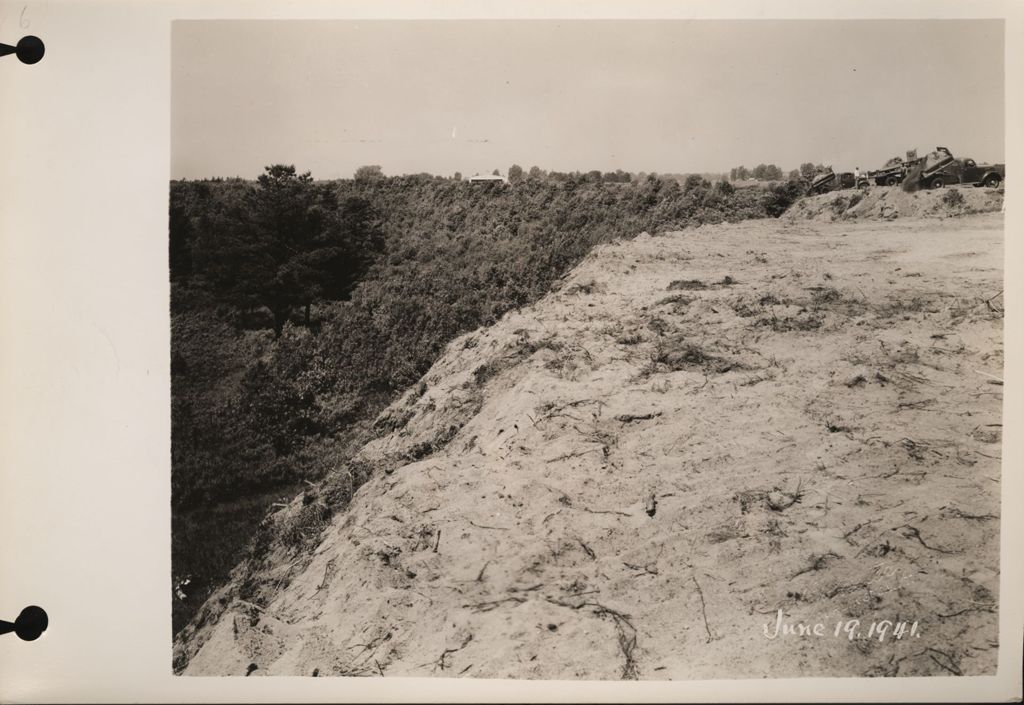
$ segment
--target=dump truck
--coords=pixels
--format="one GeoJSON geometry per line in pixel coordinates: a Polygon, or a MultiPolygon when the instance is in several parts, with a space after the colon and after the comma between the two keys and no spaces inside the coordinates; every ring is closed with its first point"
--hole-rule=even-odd
{"type": "Polygon", "coordinates": [[[933,189],[955,184],[982,186],[997,188],[1005,181],[1005,164],[991,164],[979,163],[970,158],[954,158],[949,154],[949,159],[934,165],[930,168],[926,166],[922,171],[920,183],[923,188],[933,189]]]}
{"type": "Polygon", "coordinates": [[[894,186],[900,183],[905,177],[909,167],[906,162],[901,160],[897,163],[868,173],[868,178],[880,186],[894,186]]]}
{"type": "Polygon", "coordinates": [[[818,173],[812,178],[808,190],[808,195],[812,195],[824,193],[831,191],[849,188],[853,188],[859,185],[855,176],[852,172],[846,172],[836,173],[830,166],[824,170],[818,173]]]}
{"type": "Polygon", "coordinates": [[[909,170],[919,165],[925,161],[924,157],[918,158],[916,150],[906,151],[906,158],[896,157],[891,160],[881,169],[867,172],[867,178],[880,186],[895,186],[903,181],[909,170]]]}

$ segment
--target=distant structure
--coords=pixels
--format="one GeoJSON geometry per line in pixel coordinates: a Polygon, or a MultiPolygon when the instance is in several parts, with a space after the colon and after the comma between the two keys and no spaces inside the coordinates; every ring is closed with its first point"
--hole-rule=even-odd
{"type": "Polygon", "coordinates": [[[468,181],[472,183],[498,183],[507,184],[508,182],[506,177],[492,174],[477,174],[469,177],[468,181]]]}

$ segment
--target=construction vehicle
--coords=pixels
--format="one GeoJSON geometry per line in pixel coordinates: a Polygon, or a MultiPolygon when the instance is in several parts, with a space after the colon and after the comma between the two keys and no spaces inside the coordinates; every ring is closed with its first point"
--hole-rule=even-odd
{"type": "Polygon", "coordinates": [[[808,195],[814,195],[842,189],[853,188],[859,186],[857,178],[852,172],[845,172],[837,173],[829,166],[812,177],[808,190],[808,195]]]}
{"type": "Polygon", "coordinates": [[[917,157],[916,149],[906,151],[906,158],[896,157],[892,159],[881,169],[867,172],[867,179],[874,181],[877,186],[894,186],[902,182],[909,170],[921,164],[926,159],[917,157]]]}
{"type": "Polygon", "coordinates": [[[954,158],[945,150],[949,158],[931,166],[925,166],[922,170],[920,181],[921,187],[931,189],[940,188],[952,184],[958,184],[982,186],[997,188],[1005,181],[1005,164],[980,164],[970,158],[954,158]]]}
{"type": "Polygon", "coordinates": [[[936,150],[925,156],[918,166],[920,170],[918,178],[921,185],[929,184],[929,188],[932,183],[938,184],[940,187],[948,177],[943,177],[942,172],[950,165],[956,161],[949,149],[944,147],[936,147],[936,150]]]}

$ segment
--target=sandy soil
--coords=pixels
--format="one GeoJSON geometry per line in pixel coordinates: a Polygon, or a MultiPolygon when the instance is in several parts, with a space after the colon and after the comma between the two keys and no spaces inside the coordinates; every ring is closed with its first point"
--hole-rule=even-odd
{"type": "Polygon", "coordinates": [[[863,189],[848,189],[801,199],[783,216],[789,220],[813,220],[825,222],[856,220],[893,220],[899,218],[945,218],[1001,210],[1003,202],[1003,190],[958,185],[936,190],[906,192],[900,187],[883,187],[873,186],[863,189]]]}
{"type": "Polygon", "coordinates": [[[800,214],[778,220],[706,227],[600,247],[542,302],[453,342],[443,359],[380,419],[381,435],[362,450],[360,458],[394,471],[375,473],[332,521],[312,551],[279,566],[280,579],[259,606],[221,595],[219,616],[208,616],[177,645],[192,657],[183,673],[194,675],[352,675],[620,679],[685,679],[723,677],[972,675],[996,672],[1002,368],[1002,216],[991,213],[958,218],[824,223],[800,214]],[[822,635],[766,637],[781,610],[786,623],[821,624],[822,635]],[[882,619],[907,623],[903,638],[868,631],[882,619]]]}

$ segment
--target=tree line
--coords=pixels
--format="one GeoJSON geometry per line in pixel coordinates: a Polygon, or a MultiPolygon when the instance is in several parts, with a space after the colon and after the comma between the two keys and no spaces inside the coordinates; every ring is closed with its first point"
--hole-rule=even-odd
{"type": "Polygon", "coordinates": [[[782,170],[774,164],[766,165],[762,163],[750,169],[744,166],[735,167],[731,169],[729,175],[731,181],[744,181],[750,179],[754,179],[760,181],[782,181],[785,177],[782,170]]]}
{"type": "Polygon", "coordinates": [[[826,169],[825,165],[808,162],[800,165],[799,169],[794,169],[786,174],[774,164],[759,164],[752,169],[742,166],[732,168],[729,173],[729,181],[744,181],[750,179],[761,181],[781,181],[785,180],[794,181],[810,181],[818,173],[826,169]]]}
{"type": "MultiPolygon", "coordinates": [[[[517,164],[512,164],[504,173],[508,182],[512,184],[541,181],[585,183],[624,183],[641,182],[649,177],[662,178],[673,178],[681,182],[694,174],[664,174],[641,172],[634,173],[618,169],[611,171],[592,170],[586,171],[571,171],[545,170],[533,165],[528,170],[517,164]]],[[[781,181],[787,178],[780,168],[774,165],[760,164],[752,169],[742,166],[731,169],[728,175],[729,181],[740,181],[752,178],[761,181],[781,181]]],[[[380,165],[366,165],[358,168],[353,175],[354,180],[364,182],[387,178],[380,165]]],[[[402,176],[427,181],[441,181],[448,180],[461,181],[465,178],[462,172],[457,171],[450,177],[436,175],[425,172],[402,176]]],[[[794,170],[788,174],[788,178],[800,178],[800,171],[794,170]]],[[[503,172],[496,168],[489,173],[499,177],[503,172]]],[[[727,175],[721,174],[721,180],[725,180],[727,175]]]]}
{"type": "MultiPolygon", "coordinates": [[[[681,182],[693,174],[662,174],[641,172],[637,173],[620,170],[603,172],[599,170],[581,171],[547,171],[535,165],[526,170],[518,164],[512,164],[505,172],[507,181],[512,184],[528,182],[549,181],[559,183],[628,183],[641,182],[652,176],[656,178],[674,178],[681,182]]],[[[727,175],[722,173],[721,179],[733,182],[751,180],[767,182],[779,182],[787,180],[811,180],[816,173],[826,169],[825,165],[808,162],[788,172],[773,164],[759,164],[752,168],[741,166],[731,168],[727,175]]],[[[366,165],[358,168],[353,175],[354,180],[364,182],[388,178],[380,165],[366,165]]],[[[401,178],[413,178],[426,181],[464,180],[464,175],[457,171],[450,177],[423,172],[418,174],[406,175],[401,178]]],[[[490,173],[499,177],[503,172],[496,168],[490,173]]]]}
{"type": "MultiPolygon", "coordinates": [[[[518,184],[527,181],[539,181],[548,180],[561,183],[569,182],[582,183],[628,183],[642,181],[650,176],[675,178],[683,182],[688,175],[634,173],[621,170],[603,172],[599,170],[565,172],[561,171],[546,171],[535,165],[527,170],[517,164],[512,164],[505,173],[509,183],[518,184]]],[[[811,180],[816,173],[825,169],[825,165],[808,162],[786,173],[775,164],[759,164],[752,168],[741,166],[731,168],[728,174],[728,180],[733,182],[751,179],[758,181],[811,180]]],[[[358,181],[369,181],[386,178],[380,165],[368,165],[357,168],[353,178],[358,181]]],[[[451,178],[423,172],[410,177],[425,180],[463,180],[463,174],[456,171],[451,178]]],[[[499,169],[495,169],[490,173],[497,176],[502,173],[499,169]]],[[[723,173],[722,180],[727,179],[723,173]]]]}

